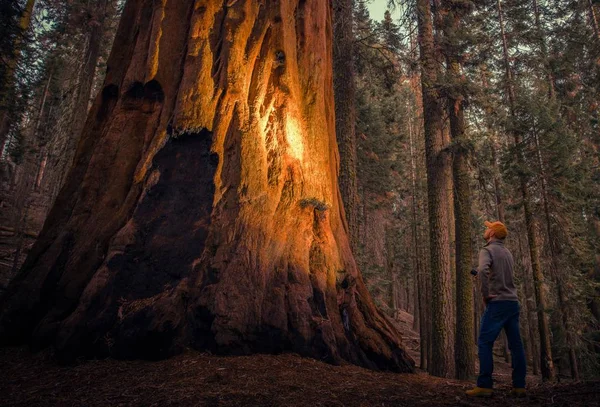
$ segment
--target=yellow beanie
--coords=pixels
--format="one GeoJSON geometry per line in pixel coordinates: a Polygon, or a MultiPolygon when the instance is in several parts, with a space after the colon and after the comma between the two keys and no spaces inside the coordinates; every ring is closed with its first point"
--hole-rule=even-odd
{"type": "Polygon", "coordinates": [[[494,231],[494,236],[500,239],[504,239],[508,235],[508,231],[506,227],[501,221],[490,222],[487,221],[484,223],[486,227],[494,231]]]}

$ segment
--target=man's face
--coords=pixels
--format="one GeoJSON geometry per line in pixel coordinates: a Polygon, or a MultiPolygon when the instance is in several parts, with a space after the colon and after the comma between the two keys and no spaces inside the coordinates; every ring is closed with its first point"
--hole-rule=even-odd
{"type": "Polygon", "coordinates": [[[488,241],[493,237],[494,233],[492,229],[488,228],[485,231],[483,236],[486,241],[488,241]]]}

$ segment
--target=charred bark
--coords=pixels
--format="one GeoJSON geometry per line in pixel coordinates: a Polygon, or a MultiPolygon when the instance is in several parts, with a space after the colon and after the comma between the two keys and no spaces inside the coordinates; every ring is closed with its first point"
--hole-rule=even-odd
{"type": "Polygon", "coordinates": [[[268,3],[246,0],[209,2],[128,0],[109,62],[104,88],[92,107],[71,169],[40,236],[0,307],[0,336],[5,343],[31,342],[42,347],[54,343],[60,357],[109,355],[121,358],[163,358],[189,347],[227,354],[273,353],[291,351],[336,363],[346,361],[371,368],[412,371],[414,363],[401,347],[399,332],[375,307],[354,261],[345,229],[337,178],[339,160],[335,137],[333,107],[331,10],[328,2],[293,0],[268,3]]]}

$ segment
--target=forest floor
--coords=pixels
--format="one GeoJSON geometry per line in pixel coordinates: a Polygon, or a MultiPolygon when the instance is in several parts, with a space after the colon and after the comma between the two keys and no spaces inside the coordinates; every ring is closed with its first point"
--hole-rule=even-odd
{"type": "Polygon", "coordinates": [[[425,374],[397,374],[371,371],[354,366],[335,366],[289,354],[283,355],[258,355],[246,357],[219,357],[191,351],[170,359],[156,362],[140,361],[92,360],[72,366],[60,366],[53,361],[49,353],[32,354],[23,348],[0,349],[0,405],[29,407],[46,406],[546,406],[600,406],[600,382],[586,382],[551,385],[532,384],[526,399],[510,399],[508,377],[497,377],[499,384],[493,397],[489,399],[467,399],[463,392],[473,384],[468,382],[430,377],[425,374]]]}
{"type": "MultiPolygon", "coordinates": [[[[600,406],[600,382],[565,382],[557,384],[542,384],[538,377],[528,377],[528,397],[521,400],[509,397],[510,383],[510,369],[501,362],[497,363],[495,377],[497,385],[494,397],[487,399],[469,399],[463,393],[472,386],[472,382],[435,378],[422,372],[415,374],[400,374],[372,371],[351,365],[335,366],[291,354],[224,357],[190,351],[170,359],[155,362],[145,361],[90,360],[67,366],[57,364],[49,351],[34,354],[23,348],[0,348],[0,406],[216,406],[570,406],[600,406]]],[[[415,358],[415,339],[409,335],[404,339],[415,358]]]]}

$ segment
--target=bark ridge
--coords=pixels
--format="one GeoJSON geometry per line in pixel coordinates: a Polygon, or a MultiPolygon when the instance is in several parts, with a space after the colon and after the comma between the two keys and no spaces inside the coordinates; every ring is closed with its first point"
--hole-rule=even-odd
{"type": "Polygon", "coordinates": [[[230,354],[291,351],[336,363],[346,361],[371,368],[412,371],[414,363],[401,346],[399,331],[375,308],[351,254],[337,180],[339,163],[333,109],[331,12],[329,2],[297,0],[275,2],[249,1],[128,0],[109,62],[105,85],[89,115],[67,180],[21,273],[11,285],[0,306],[0,336],[4,343],[30,342],[40,347],[54,344],[62,358],[109,355],[121,358],[164,358],[190,347],[230,354]]]}

